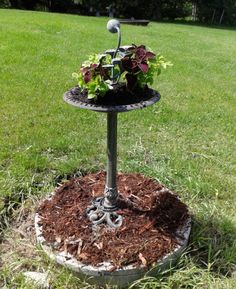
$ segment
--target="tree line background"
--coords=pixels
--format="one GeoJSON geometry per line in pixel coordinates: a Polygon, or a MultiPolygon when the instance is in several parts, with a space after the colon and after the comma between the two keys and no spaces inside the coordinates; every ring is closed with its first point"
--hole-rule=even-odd
{"type": "Polygon", "coordinates": [[[71,13],[86,15],[109,15],[110,17],[143,19],[160,20],[185,20],[196,21],[201,23],[212,24],[236,25],[236,0],[210,0],[206,1],[202,0],[164,0],[147,0],[149,1],[137,0],[130,1],[124,0],[55,0],[0,0],[0,8],[8,8],[32,10],[56,12],[71,13]]]}

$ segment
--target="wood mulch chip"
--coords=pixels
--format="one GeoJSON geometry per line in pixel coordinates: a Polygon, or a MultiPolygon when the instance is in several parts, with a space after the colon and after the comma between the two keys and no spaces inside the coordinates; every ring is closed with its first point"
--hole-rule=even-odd
{"type": "Polygon", "coordinates": [[[135,266],[145,265],[147,266],[151,265],[178,246],[177,231],[185,222],[189,215],[186,205],[182,203],[176,195],[154,180],[143,176],[139,174],[132,174],[118,173],[117,179],[120,196],[118,213],[123,216],[123,223],[121,227],[117,229],[109,229],[105,225],[101,225],[94,230],[86,214],[86,208],[90,206],[93,198],[103,195],[105,184],[105,172],[99,172],[70,180],[57,189],[51,199],[47,199],[41,203],[38,209],[41,220],[42,229],[45,240],[53,246],[57,251],[65,251],[70,253],[78,260],[85,264],[96,265],[106,261],[111,263],[115,269],[131,264],[135,266]]]}

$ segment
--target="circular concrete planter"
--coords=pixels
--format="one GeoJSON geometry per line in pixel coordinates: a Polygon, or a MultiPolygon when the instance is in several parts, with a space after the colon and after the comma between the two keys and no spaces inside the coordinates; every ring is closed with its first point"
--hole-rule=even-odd
{"type": "Polygon", "coordinates": [[[42,234],[42,225],[40,225],[42,222],[40,215],[37,213],[35,216],[35,221],[36,237],[37,241],[48,256],[57,263],[62,265],[70,269],[76,273],[80,278],[85,279],[90,283],[101,285],[108,284],[112,285],[116,285],[122,287],[126,286],[136,280],[142,278],[145,274],[149,276],[154,276],[159,272],[171,267],[177,260],[186,247],[187,245],[191,229],[191,218],[189,217],[185,222],[181,228],[176,232],[176,236],[178,236],[178,240],[179,244],[173,251],[157,261],[154,267],[148,268],[144,266],[139,267],[135,267],[131,265],[123,267],[119,269],[113,270],[113,265],[108,262],[104,262],[98,265],[99,266],[86,265],[80,262],[71,255],[65,251],[59,252],[56,248],[56,243],[48,243],[44,238],[42,234]]]}

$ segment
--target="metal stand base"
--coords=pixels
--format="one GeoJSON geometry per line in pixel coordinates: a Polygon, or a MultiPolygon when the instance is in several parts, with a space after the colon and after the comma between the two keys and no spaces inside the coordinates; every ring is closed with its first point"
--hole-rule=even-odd
{"type": "Polygon", "coordinates": [[[88,208],[87,209],[87,214],[89,218],[93,225],[98,225],[103,223],[108,225],[109,227],[113,228],[117,228],[121,226],[122,222],[122,216],[118,215],[115,211],[119,208],[115,205],[110,205],[106,206],[106,198],[104,197],[98,197],[93,201],[92,205],[88,208]]]}

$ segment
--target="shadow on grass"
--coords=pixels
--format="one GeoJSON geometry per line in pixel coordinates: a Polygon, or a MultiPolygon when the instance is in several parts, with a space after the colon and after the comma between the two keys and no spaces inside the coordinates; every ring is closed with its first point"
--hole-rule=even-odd
{"type": "Polygon", "coordinates": [[[236,270],[236,228],[231,220],[225,217],[221,219],[211,219],[207,220],[193,217],[192,233],[190,237],[190,246],[191,250],[190,255],[195,263],[199,266],[205,269],[209,269],[213,273],[217,274],[220,278],[220,276],[230,277],[232,273],[236,270]]]}

